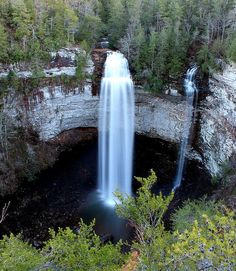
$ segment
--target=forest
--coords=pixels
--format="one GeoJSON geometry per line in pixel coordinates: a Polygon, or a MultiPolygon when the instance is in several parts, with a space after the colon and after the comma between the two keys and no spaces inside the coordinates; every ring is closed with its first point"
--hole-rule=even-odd
{"type": "MultiPolygon", "coordinates": [[[[31,0],[0,0],[0,267],[0,271],[118,271],[236,271],[236,218],[235,214],[236,198],[235,114],[236,0],[31,0]],[[86,71],[88,59],[92,58],[94,50],[101,49],[101,41],[109,41],[109,48],[125,61],[120,52],[125,56],[129,67],[121,81],[129,83],[124,87],[127,93],[141,89],[129,112],[123,105],[121,113],[121,130],[125,130],[126,114],[138,118],[139,125],[144,127],[138,135],[134,123],[128,124],[133,131],[128,142],[126,134],[123,139],[127,145],[131,145],[132,163],[136,163],[133,172],[141,172],[140,177],[132,177],[130,190],[136,191],[125,196],[119,189],[112,191],[115,198],[114,213],[130,231],[127,239],[116,241],[106,232],[105,237],[96,232],[97,219],[93,219],[88,223],[79,212],[86,203],[87,198],[93,202],[88,195],[95,190],[97,178],[96,173],[101,163],[96,160],[101,133],[100,120],[102,89],[96,95],[89,93],[98,77],[86,71]],[[59,57],[58,50],[79,48],[83,54],[75,54],[74,75],[45,76],[43,72],[52,59],[52,52],[59,57]],[[180,146],[186,136],[186,152],[183,156],[188,173],[181,175],[183,186],[172,186],[172,177],[179,160],[180,146]],[[23,78],[17,77],[17,70],[32,71],[31,77],[23,78]],[[181,94],[173,97],[165,92],[173,87],[180,90],[181,94]],[[42,237],[36,232],[43,224],[47,224],[47,234],[42,237]],[[40,220],[39,224],[25,232],[18,229],[24,224],[35,225],[40,220]],[[207,88],[203,94],[197,91],[197,87],[207,81],[207,88]],[[191,67],[195,68],[188,82],[186,78],[191,67]],[[26,209],[31,214],[18,221],[26,209]],[[188,95],[192,97],[192,104],[186,103],[188,95]],[[155,124],[161,130],[160,135],[155,131],[155,124]],[[190,94],[182,90],[190,87],[190,94]],[[54,213],[58,223],[53,224],[54,213]],[[77,157],[80,152],[82,157],[80,161],[77,157]],[[195,85],[195,71],[198,81],[195,85]],[[78,219],[75,226],[73,218],[78,219]],[[80,209],[74,212],[70,208],[80,209]],[[12,232],[10,224],[14,224],[12,232]],[[1,76],[7,71],[7,76],[1,76]]],[[[106,137],[100,141],[120,147],[121,138],[116,130],[110,142],[106,137]]],[[[98,212],[95,205],[93,212],[108,220],[105,214],[98,212]]],[[[124,105],[128,98],[122,96],[121,100],[124,105]]],[[[104,123],[105,135],[110,133],[104,123]]],[[[128,164],[126,155],[120,159],[128,164]]],[[[116,76],[112,77],[119,86],[116,76]]],[[[109,76],[104,81],[111,82],[109,76]]],[[[116,61],[112,68],[116,70],[116,61]]],[[[107,101],[112,101],[109,95],[107,101]]]]}
{"type": "Polygon", "coordinates": [[[209,0],[191,1],[179,0],[175,1],[169,0],[106,0],[71,1],[55,0],[50,1],[24,0],[0,0],[0,13],[1,17],[0,26],[0,62],[6,63],[29,62],[32,69],[40,69],[40,64],[47,59],[49,52],[68,45],[79,43],[86,51],[90,51],[101,38],[108,38],[111,48],[118,48],[128,58],[135,80],[143,85],[146,89],[154,91],[162,90],[168,83],[178,81],[188,65],[197,62],[203,74],[220,69],[228,59],[236,60],[235,13],[233,0],[209,0]]]}

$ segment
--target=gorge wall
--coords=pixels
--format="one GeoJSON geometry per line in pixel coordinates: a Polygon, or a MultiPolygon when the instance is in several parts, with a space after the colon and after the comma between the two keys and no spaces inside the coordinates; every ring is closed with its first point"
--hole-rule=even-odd
{"type": "MultiPolygon", "coordinates": [[[[51,140],[59,135],[63,131],[81,127],[92,127],[97,128],[98,121],[99,101],[99,96],[93,96],[91,90],[91,84],[86,84],[83,89],[77,88],[72,92],[65,92],[61,86],[52,87],[50,90],[46,87],[40,90],[40,94],[41,100],[38,100],[35,104],[32,97],[28,98],[31,105],[29,110],[21,107],[22,113],[25,117],[25,122],[33,126],[34,130],[38,132],[41,140],[46,141],[51,140]]],[[[185,105],[184,101],[174,102],[164,98],[156,97],[136,89],[136,132],[139,134],[146,135],[152,137],[158,137],[167,141],[177,143],[180,141],[182,128],[184,121],[184,117],[185,105]]],[[[18,104],[16,108],[20,108],[18,104]]]]}
{"type": "MultiPolygon", "coordinates": [[[[84,139],[96,136],[96,132],[98,120],[99,100],[98,95],[94,95],[93,82],[88,79],[81,85],[76,86],[72,89],[68,89],[64,86],[56,84],[52,86],[46,85],[37,89],[27,96],[11,91],[5,100],[4,110],[4,114],[13,121],[15,126],[27,129],[30,127],[38,137],[38,144],[45,144],[52,149],[69,145],[84,139]]],[[[201,103],[199,108],[200,118],[199,134],[200,138],[197,148],[189,153],[189,159],[201,159],[209,171],[213,175],[220,171],[221,164],[227,160],[236,151],[235,134],[236,119],[235,110],[236,81],[235,65],[227,67],[223,74],[215,74],[210,80],[210,94],[201,103]]],[[[184,122],[184,115],[186,104],[183,97],[159,96],[152,95],[145,92],[140,88],[136,88],[136,109],[135,113],[136,121],[135,128],[137,134],[145,135],[151,137],[161,139],[174,144],[178,144],[181,139],[184,122]]],[[[66,50],[53,56],[56,63],[63,63],[63,67],[59,67],[54,63],[52,69],[57,69],[61,73],[66,70],[70,70],[74,75],[76,68],[74,64],[76,50],[72,50],[70,54],[70,50],[66,50]]],[[[88,58],[86,69],[88,78],[92,77],[94,69],[93,62],[88,58]]],[[[28,152],[37,157],[37,153],[30,142],[27,143],[28,152]]],[[[57,76],[53,70],[47,71],[47,76],[57,76]]],[[[52,155],[53,156],[52,163],[56,158],[60,150],[52,155]]]]}
{"type": "Polygon", "coordinates": [[[222,73],[213,74],[213,75],[209,82],[210,94],[201,102],[200,109],[200,147],[204,163],[212,175],[217,175],[227,161],[236,151],[236,64],[232,64],[227,66],[222,73]]]}

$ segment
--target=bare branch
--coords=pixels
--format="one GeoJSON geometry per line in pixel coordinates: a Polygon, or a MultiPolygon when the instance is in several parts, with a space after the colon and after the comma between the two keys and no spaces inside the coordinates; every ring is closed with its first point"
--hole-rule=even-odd
{"type": "Polygon", "coordinates": [[[10,200],[9,202],[5,204],[2,210],[2,212],[0,218],[0,224],[4,221],[8,214],[7,215],[7,211],[10,205],[10,200]]]}

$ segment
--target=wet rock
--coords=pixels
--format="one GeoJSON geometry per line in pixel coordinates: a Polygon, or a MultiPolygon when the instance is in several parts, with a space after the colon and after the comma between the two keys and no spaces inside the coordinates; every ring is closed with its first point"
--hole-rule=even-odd
{"type": "Polygon", "coordinates": [[[98,95],[100,91],[100,87],[102,76],[103,76],[104,64],[106,60],[108,49],[106,48],[98,48],[92,51],[92,59],[95,66],[94,73],[94,77],[93,81],[92,90],[93,95],[98,95]]]}

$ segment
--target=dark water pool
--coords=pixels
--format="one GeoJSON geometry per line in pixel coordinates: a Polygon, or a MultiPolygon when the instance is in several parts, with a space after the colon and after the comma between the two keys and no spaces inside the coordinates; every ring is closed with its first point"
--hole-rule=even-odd
{"type": "MultiPolygon", "coordinates": [[[[41,246],[43,241],[49,238],[48,233],[48,228],[69,227],[78,228],[78,223],[82,217],[85,222],[90,222],[95,216],[96,220],[96,231],[101,235],[111,237],[115,241],[120,238],[129,239],[130,235],[130,229],[126,221],[122,220],[116,216],[114,208],[104,206],[100,200],[96,192],[97,174],[97,140],[85,143],[81,143],[70,151],[64,153],[53,167],[42,172],[35,182],[29,183],[21,188],[18,193],[11,197],[4,199],[11,201],[7,219],[0,226],[0,234],[18,233],[22,233],[24,239],[33,243],[36,247],[41,246]]],[[[141,136],[136,136],[135,141],[134,164],[134,176],[147,176],[150,169],[153,168],[157,173],[158,181],[153,190],[156,192],[161,191],[166,194],[171,191],[176,171],[177,148],[176,146],[157,139],[152,139],[141,136]]],[[[187,198],[197,198],[203,195],[211,192],[210,179],[203,166],[189,161],[187,165],[182,187],[177,192],[171,208],[174,208],[187,198]]],[[[134,179],[133,184],[133,192],[138,188],[138,184],[134,179]]]]}

